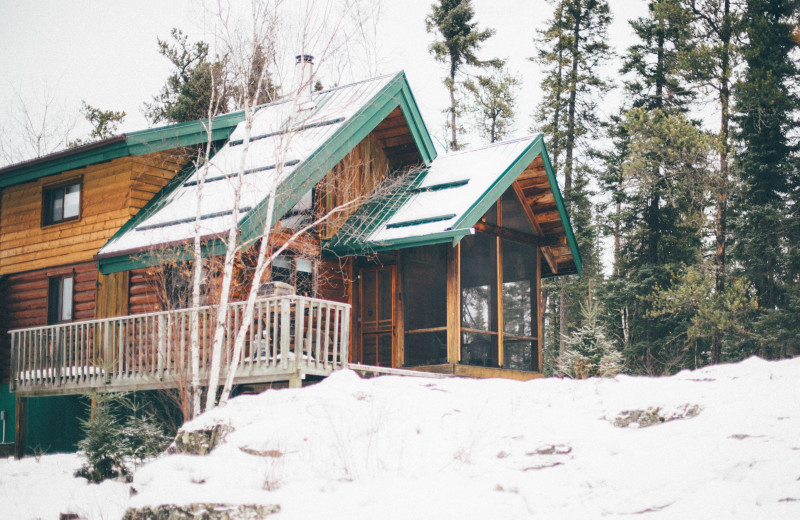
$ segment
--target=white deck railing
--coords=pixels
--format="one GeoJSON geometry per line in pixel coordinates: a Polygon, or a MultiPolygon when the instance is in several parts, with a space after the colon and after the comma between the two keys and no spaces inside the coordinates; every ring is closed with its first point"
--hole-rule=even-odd
{"type": "MultiPolygon", "coordinates": [[[[190,378],[190,309],[177,310],[69,323],[11,331],[11,390],[23,394],[75,393],[88,390],[123,390],[173,388],[185,385],[190,378]]],[[[246,341],[241,353],[235,381],[239,383],[268,382],[303,377],[307,374],[323,376],[348,365],[350,305],[300,296],[285,296],[257,300],[252,322],[248,324],[246,341]]],[[[208,378],[216,315],[216,307],[202,307],[199,314],[201,382],[208,378]]],[[[245,302],[230,304],[224,343],[222,377],[226,376],[233,352],[233,339],[241,323],[245,302]]]]}

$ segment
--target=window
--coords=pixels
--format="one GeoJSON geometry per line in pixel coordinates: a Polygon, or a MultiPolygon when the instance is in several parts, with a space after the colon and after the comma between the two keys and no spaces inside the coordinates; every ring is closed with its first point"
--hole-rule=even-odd
{"type": "Polygon", "coordinates": [[[43,194],[42,225],[49,225],[72,220],[78,219],[80,215],[80,202],[81,182],[79,180],[56,186],[43,188],[43,194]]]}
{"type": "Polygon", "coordinates": [[[52,277],[48,279],[48,323],[51,324],[72,320],[73,312],[73,297],[74,279],[72,275],[52,277]]]}
{"type": "Polygon", "coordinates": [[[286,256],[282,255],[274,259],[271,265],[271,280],[283,282],[294,287],[297,295],[314,297],[314,265],[313,261],[305,258],[286,256]]]}

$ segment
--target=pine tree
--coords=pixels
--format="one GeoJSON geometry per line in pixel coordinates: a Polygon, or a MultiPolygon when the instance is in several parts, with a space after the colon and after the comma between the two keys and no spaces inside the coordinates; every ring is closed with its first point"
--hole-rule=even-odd
{"type": "Polygon", "coordinates": [[[224,69],[224,60],[209,61],[209,51],[208,44],[204,42],[189,43],[188,38],[180,29],[172,28],[171,35],[173,42],[158,39],[159,53],[168,59],[174,69],[159,94],[153,97],[153,102],[144,104],[145,115],[151,125],[163,122],[171,122],[175,123],[191,121],[208,117],[209,107],[213,106],[213,114],[223,113],[228,109],[229,95],[224,69]]]}
{"type": "Polygon", "coordinates": [[[475,115],[475,125],[481,137],[491,143],[503,140],[511,131],[515,115],[516,101],[516,94],[520,84],[520,79],[505,72],[501,72],[490,76],[477,76],[476,81],[468,80],[463,84],[472,97],[470,105],[475,115]]]}
{"type": "Polygon", "coordinates": [[[797,273],[788,262],[797,257],[797,236],[791,232],[797,221],[796,209],[798,172],[796,160],[797,144],[791,133],[796,126],[796,113],[800,105],[796,92],[798,67],[791,54],[796,44],[791,35],[797,23],[799,3],[795,0],[747,0],[744,17],[747,40],[741,49],[747,68],[743,78],[736,85],[737,99],[734,119],[738,128],[734,136],[742,149],[737,158],[736,171],[740,185],[736,195],[732,231],[736,239],[732,254],[742,267],[743,274],[754,283],[759,307],[764,314],[759,329],[761,336],[761,354],[770,357],[780,355],[783,341],[781,332],[793,328],[796,336],[797,324],[771,319],[791,307],[793,299],[785,290],[794,286],[797,273]]]}
{"type": "MultiPolygon", "coordinates": [[[[555,167],[564,174],[564,198],[573,221],[584,262],[584,267],[587,277],[600,271],[595,260],[599,257],[593,251],[596,242],[591,205],[587,189],[592,172],[587,161],[593,145],[584,141],[586,136],[594,135],[599,127],[597,104],[599,97],[609,89],[609,84],[598,75],[599,65],[610,57],[612,52],[607,42],[607,30],[612,18],[606,0],[556,0],[554,4],[554,13],[545,30],[540,32],[537,41],[540,50],[535,60],[545,68],[547,74],[541,85],[545,96],[537,111],[537,122],[541,130],[552,138],[550,146],[555,167]]],[[[559,292],[559,318],[560,338],[567,338],[569,319],[569,295],[582,299],[586,291],[568,287],[568,281],[563,277],[558,288],[549,288],[559,292]]]]}
{"type": "MultiPolygon", "coordinates": [[[[715,245],[715,292],[721,294],[725,289],[727,275],[726,256],[728,228],[727,222],[731,151],[730,128],[731,85],[734,66],[740,57],[735,42],[739,35],[741,26],[741,14],[735,3],[732,7],[731,0],[684,0],[685,7],[692,13],[694,29],[692,51],[687,53],[687,63],[693,83],[699,86],[710,87],[715,94],[720,113],[719,144],[719,171],[713,182],[716,201],[714,223],[715,245]]],[[[721,329],[712,332],[711,364],[721,361],[721,329]]]]}
{"type": "Polygon", "coordinates": [[[448,146],[451,150],[458,150],[461,146],[458,141],[458,135],[461,131],[457,118],[462,114],[463,108],[457,97],[458,86],[457,77],[466,67],[483,68],[491,67],[498,68],[502,67],[504,62],[498,59],[480,60],[476,54],[483,43],[494,34],[494,30],[490,29],[479,30],[477,23],[473,21],[474,13],[470,0],[439,0],[437,4],[432,5],[431,13],[426,17],[426,28],[428,33],[437,32],[441,39],[431,44],[430,49],[436,60],[448,65],[448,75],[444,82],[450,94],[450,106],[447,110],[449,117],[448,127],[451,131],[451,140],[448,146]]]}
{"type": "Polygon", "coordinates": [[[609,336],[600,319],[601,313],[601,306],[589,291],[586,300],[580,304],[582,326],[567,337],[565,342],[567,347],[558,357],[556,375],[577,379],[583,379],[591,377],[613,377],[621,371],[623,365],[622,356],[613,340],[609,336]]]}
{"type": "Polygon", "coordinates": [[[127,115],[124,111],[102,110],[82,101],[82,105],[81,112],[93,128],[88,137],[84,139],[78,139],[70,143],[68,147],[73,147],[114,136],[119,126],[127,115]]]}

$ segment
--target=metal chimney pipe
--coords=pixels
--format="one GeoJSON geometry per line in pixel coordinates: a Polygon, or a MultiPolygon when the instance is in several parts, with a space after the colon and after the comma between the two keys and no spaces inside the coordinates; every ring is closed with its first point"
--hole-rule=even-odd
{"type": "Polygon", "coordinates": [[[313,56],[308,54],[296,55],[296,67],[299,67],[299,82],[297,104],[300,110],[306,110],[315,108],[315,104],[312,102],[311,97],[313,87],[312,83],[313,79],[313,56]]]}

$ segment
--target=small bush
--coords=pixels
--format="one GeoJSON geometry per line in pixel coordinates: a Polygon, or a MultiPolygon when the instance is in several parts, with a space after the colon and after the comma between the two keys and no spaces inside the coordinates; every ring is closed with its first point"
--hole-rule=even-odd
{"type": "Polygon", "coordinates": [[[90,409],[90,418],[81,421],[84,437],[77,445],[85,461],[75,474],[93,482],[100,482],[109,478],[131,479],[131,463],[141,462],[162,452],[170,441],[152,413],[124,394],[97,394],[91,395],[93,405],[90,409]]]}

